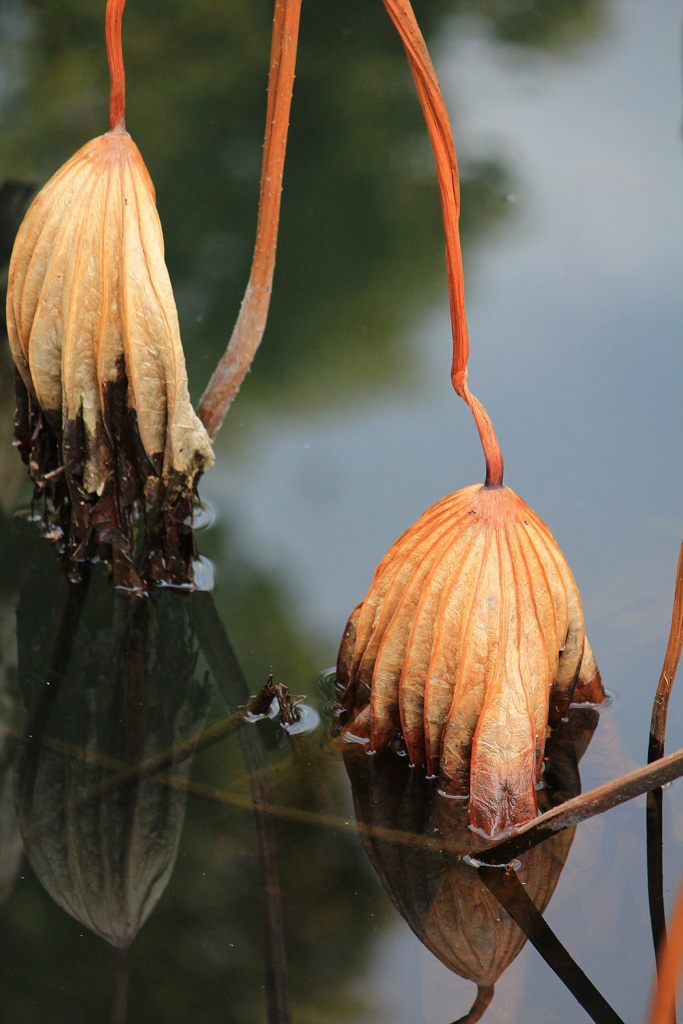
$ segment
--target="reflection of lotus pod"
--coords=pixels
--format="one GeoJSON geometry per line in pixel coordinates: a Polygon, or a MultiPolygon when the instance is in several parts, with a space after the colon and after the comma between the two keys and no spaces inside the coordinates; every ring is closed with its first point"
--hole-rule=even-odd
{"type": "MultiPolygon", "coordinates": [[[[461,859],[461,854],[472,847],[474,837],[468,826],[467,808],[459,802],[442,800],[433,785],[399,759],[384,755],[369,759],[357,747],[348,746],[344,758],[352,786],[356,816],[365,850],[393,903],[421,942],[450,969],[484,989],[490,988],[519,953],[527,938],[486,886],[475,869],[461,859]]],[[[572,710],[569,723],[563,723],[549,746],[550,758],[547,774],[565,797],[577,794],[579,787],[577,760],[583,753],[597,722],[597,711],[572,710]]],[[[556,886],[570,849],[574,829],[569,829],[521,855],[517,871],[529,897],[542,913],[556,886]]],[[[541,799],[545,806],[558,795],[544,789],[541,799]]]]}
{"type": "Polygon", "coordinates": [[[16,640],[14,607],[0,598],[0,904],[10,895],[19,872],[23,852],[23,848],[14,807],[13,787],[16,741],[12,734],[18,728],[19,712],[17,687],[16,640]]]}
{"type": "Polygon", "coordinates": [[[379,566],[367,597],[352,615],[339,651],[338,676],[350,737],[367,739],[374,750],[383,750],[397,735],[403,735],[411,763],[425,765],[429,775],[439,775],[442,788],[451,795],[470,796],[471,823],[490,835],[531,819],[537,812],[536,785],[539,779],[548,725],[565,715],[571,699],[600,700],[603,692],[592,652],[585,637],[581,602],[572,574],[548,528],[509,488],[472,486],[449,496],[428,510],[392,547],[379,566]]]}
{"type": "Polygon", "coordinates": [[[4,759],[4,755],[0,754],[0,905],[8,898],[13,890],[20,870],[23,853],[23,845],[14,807],[13,790],[13,764],[7,764],[4,759]]]}
{"type": "Polygon", "coordinates": [[[16,792],[17,810],[26,852],[35,873],[55,901],[82,924],[116,946],[127,946],[156,905],[172,873],[184,820],[186,800],[185,790],[167,785],[150,767],[140,772],[140,766],[171,750],[162,767],[181,780],[190,776],[192,739],[202,728],[208,699],[205,688],[191,681],[197,654],[182,595],[166,592],[142,601],[118,596],[111,616],[112,597],[106,594],[102,608],[87,607],[76,632],[65,680],[40,688],[35,681],[42,674],[36,654],[22,645],[19,651],[28,657],[21,677],[35,680],[26,697],[33,703],[26,748],[18,769],[16,792]],[[184,743],[182,762],[171,752],[184,743]]]}

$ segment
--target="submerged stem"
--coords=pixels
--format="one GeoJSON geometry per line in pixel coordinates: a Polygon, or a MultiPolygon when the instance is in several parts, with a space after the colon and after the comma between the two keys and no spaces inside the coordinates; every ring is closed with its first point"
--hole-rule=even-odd
{"type": "Polygon", "coordinates": [[[109,131],[125,132],[125,73],[122,48],[122,18],[126,0],[108,0],[105,18],[105,39],[110,78],[109,121],[109,131]]]}
{"type": "Polygon", "coordinates": [[[236,323],[228,345],[199,403],[198,414],[210,437],[214,438],[250,367],[265,330],[270,301],[275,262],[282,186],[296,59],[301,0],[276,0],[275,4],[268,87],[268,99],[256,238],[250,276],[236,323]]]}
{"type": "Polygon", "coordinates": [[[492,424],[482,404],[470,393],[466,383],[469,352],[469,342],[465,308],[463,268],[459,230],[460,196],[458,166],[448,113],[428,50],[409,0],[383,0],[386,9],[403,42],[414,80],[434,152],[446,242],[446,258],[453,342],[451,378],[455,391],[470,407],[478,430],[486,462],[486,486],[500,486],[503,479],[503,458],[492,424]]]}

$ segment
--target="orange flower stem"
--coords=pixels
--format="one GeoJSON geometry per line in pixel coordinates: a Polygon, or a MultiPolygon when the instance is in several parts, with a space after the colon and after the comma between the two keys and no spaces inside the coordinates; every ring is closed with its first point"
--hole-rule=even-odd
{"type": "Polygon", "coordinates": [[[671,624],[668,642],[662,669],[654,701],[651,720],[648,755],[649,764],[664,754],[666,723],[669,699],[679,663],[683,646],[683,543],[679,552],[671,624]]]}
{"type": "Polygon", "coordinates": [[[667,942],[657,959],[657,983],[648,1024],[671,1024],[675,1019],[675,1001],[683,964],[683,885],[680,885],[667,942]]]}
{"type": "Polygon", "coordinates": [[[106,9],[105,22],[105,39],[110,78],[109,121],[109,131],[125,132],[125,73],[122,49],[122,18],[126,0],[108,0],[106,9]]]}
{"type": "MultiPolygon", "coordinates": [[[[671,954],[662,954],[667,947],[667,936],[664,889],[663,842],[663,804],[661,787],[648,792],[646,816],[647,832],[647,877],[651,924],[657,962],[658,975],[662,973],[663,963],[669,964],[662,980],[663,989],[670,984],[671,954]]],[[[648,750],[648,763],[654,763],[664,755],[667,714],[669,701],[683,646],[683,543],[680,549],[677,569],[670,631],[662,669],[653,705],[648,750]]],[[[671,1024],[676,1020],[674,991],[671,995],[665,1010],[661,1003],[655,1019],[671,1024]]],[[[677,942],[681,941],[680,933],[677,942]]]]}
{"type": "Polygon", "coordinates": [[[275,4],[268,87],[268,99],[256,238],[251,271],[238,318],[228,345],[199,403],[198,414],[210,437],[214,438],[250,367],[265,330],[271,296],[276,252],[282,186],[296,59],[301,0],[275,0],[275,4]]]}
{"type": "Polygon", "coordinates": [[[458,166],[448,113],[428,50],[409,0],[383,0],[386,9],[402,40],[413,76],[435,156],[438,186],[440,194],[446,242],[446,259],[453,341],[453,353],[451,377],[455,391],[470,406],[480,438],[486,462],[486,486],[501,486],[503,478],[503,458],[492,424],[482,404],[470,393],[466,383],[469,344],[465,305],[462,257],[459,229],[460,197],[458,166]]]}

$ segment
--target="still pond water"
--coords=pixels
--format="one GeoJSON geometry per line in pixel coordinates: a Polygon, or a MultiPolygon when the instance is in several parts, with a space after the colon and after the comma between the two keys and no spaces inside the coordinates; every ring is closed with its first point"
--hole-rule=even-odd
{"type": "MultiPolygon", "coordinates": [[[[481,985],[496,987],[483,1019],[491,1024],[579,1022],[591,1017],[466,867],[423,841],[452,827],[414,777],[342,755],[330,739],[333,663],[347,615],[369,586],[374,567],[396,536],[442,495],[481,478],[482,461],[470,415],[450,391],[448,313],[438,206],[430,156],[407,68],[380,1],[305,4],[272,317],[261,351],[217,442],[217,464],[202,482],[201,579],[214,589],[189,596],[166,591],[143,603],[112,592],[99,569],[85,588],[68,588],[48,548],[17,513],[31,497],[11,445],[12,397],[8,352],[0,352],[0,722],[0,1022],[295,1022],[299,1024],[450,1024],[467,1013],[481,985]],[[277,717],[239,726],[232,714],[273,672],[307,707],[302,728],[286,731],[277,717]]],[[[463,226],[472,352],[469,381],[492,415],[506,458],[506,480],[550,525],[578,580],[590,638],[613,702],[598,715],[575,723],[583,790],[645,762],[652,699],[664,654],[681,533],[683,161],[681,143],[681,8],[677,0],[563,0],[558,4],[443,0],[417,4],[452,115],[463,176],[463,226]]],[[[255,218],[269,34],[269,3],[130,0],[124,22],[128,75],[128,124],[155,181],[195,398],[200,394],[229,334],[248,271],[255,218]]],[[[645,1021],[654,968],[646,879],[645,801],[637,800],[589,822],[521,864],[519,876],[561,942],[613,1009],[592,1009],[595,1020],[645,1021]]],[[[0,13],[0,180],[40,185],[79,145],[105,129],[106,83],[98,3],[4,0],[0,13]]],[[[667,906],[678,886],[683,848],[683,783],[664,792],[664,881],[667,906]]],[[[683,696],[673,691],[667,748],[683,745],[683,696]]]]}

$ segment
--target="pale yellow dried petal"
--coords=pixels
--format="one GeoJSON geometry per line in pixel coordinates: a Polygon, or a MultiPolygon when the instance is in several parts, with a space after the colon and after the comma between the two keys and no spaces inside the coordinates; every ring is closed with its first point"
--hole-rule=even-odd
{"type": "Polygon", "coordinates": [[[110,422],[109,390],[128,380],[128,405],[135,410],[141,441],[154,466],[161,468],[166,481],[179,476],[189,483],[214,461],[210,442],[190,403],[176,308],[164,259],[163,239],[151,180],[135,144],[125,132],[112,132],[90,142],[60,169],[36,198],[18,234],[10,269],[7,306],[8,330],[14,359],[25,384],[43,410],[61,416],[62,424],[83,423],[85,442],[83,485],[87,491],[100,494],[112,469],[105,439],[119,429],[110,422]]]}

